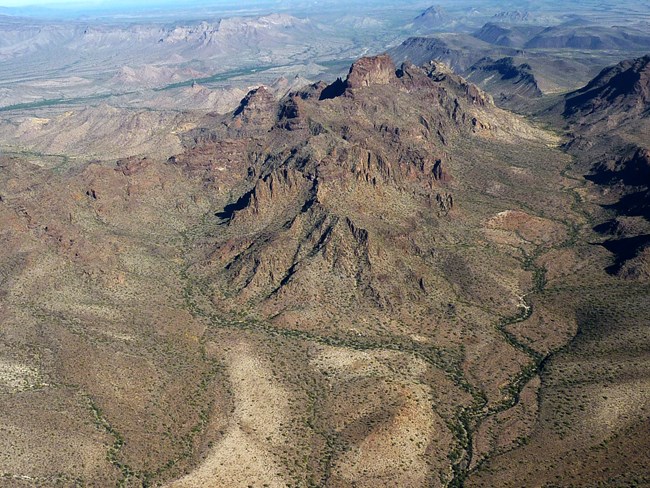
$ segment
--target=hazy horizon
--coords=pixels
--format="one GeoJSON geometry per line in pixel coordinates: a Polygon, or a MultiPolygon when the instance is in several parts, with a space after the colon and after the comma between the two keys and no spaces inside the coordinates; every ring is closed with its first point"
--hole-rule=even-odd
{"type": "MultiPolygon", "coordinates": [[[[100,18],[133,19],[145,18],[176,19],[194,19],[220,16],[259,15],[274,13],[288,13],[299,16],[313,14],[314,12],[329,13],[344,11],[361,11],[370,12],[377,9],[388,10],[399,10],[413,12],[427,8],[432,2],[420,0],[411,0],[395,5],[384,0],[372,0],[368,1],[356,0],[345,1],[337,0],[250,0],[245,2],[229,0],[196,0],[181,3],[174,0],[141,0],[134,2],[123,1],[111,2],[103,0],[6,0],[0,2],[0,14],[23,17],[39,18],[55,20],[93,17],[100,18]]],[[[456,7],[459,3],[441,2],[456,7]]]]}

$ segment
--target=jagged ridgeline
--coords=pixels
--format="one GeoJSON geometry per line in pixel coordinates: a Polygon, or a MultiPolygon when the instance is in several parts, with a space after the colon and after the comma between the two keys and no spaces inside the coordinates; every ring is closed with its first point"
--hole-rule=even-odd
{"type": "Polygon", "coordinates": [[[323,322],[332,327],[343,318],[350,320],[363,308],[389,321],[404,306],[443,307],[431,299],[429,291],[438,280],[436,248],[447,240],[439,222],[458,220],[455,176],[450,148],[460,139],[472,135],[479,139],[513,139],[513,127],[524,126],[521,121],[495,108],[489,96],[436,63],[423,68],[405,64],[397,70],[388,56],[380,56],[355,62],[347,78],[328,86],[321,82],[294,93],[279,102],[263,87],[248,94],[234,114],[188,135],[188,152],[172,159],[194,173],[206,170],[197,154],[207,154],[214,161],[230,158],[226,146],[236,139],[247,154],[241,155],[239,174],[245,174],[229,204],[215,215],[221,221],[214,245],[196,270],[220,286],[215,301],[234,308],[250,303],[261,304],[265,316],[279,317],[296,307],[308,322],[323,322]]]}

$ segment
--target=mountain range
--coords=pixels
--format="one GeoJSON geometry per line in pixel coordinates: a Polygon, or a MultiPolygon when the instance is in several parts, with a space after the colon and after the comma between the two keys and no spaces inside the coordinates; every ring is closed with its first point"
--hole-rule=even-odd
{"type": "Polygon", "coordinates": [[[283,14],[213,22],[110,28],[103,24],[63,35],[59,23],[42,21],[42,31],[0,40],[8,57],[0,83],[9,91],[22,61],[35,97],[66,87],[78,97],[40,98],[2,107],[0,176],[0,487],[65,486],[479,487],[650,486],[650,203],[650,57],[562,40],[563,46],[521,48],[533,39],[559,39],[570,29],[625,37],[619,28],[589,25],[609,8],[599,5],[585,22],[562,11],[519,13],[452,5],[377,24],[351,14],[332,26],[283,14]],[[375,33],[320,42],[344,24],[377,31],[420,20],[422,31],[401,42],[391,42],[387,53],[356,56],[341,73],[341,63],[375,33]],[[76,59],[63,80],[58,67],[49,76],[39,63],[55,49],[66,47],[57,62],[76,59]],[[421,33],[474,18],[492,22],[469,32],[421,33]],[[100,76],[80,71],[102,50],[100,76]],[[222,58],[232,63],[230,76],[208,68],[222,58]],[[259,73],[250,62],[271,64],[259,73]],[[537,25],[552,17],[558,26],[537,25]]]}
{"type": "MultiPolygon", "coordinates": [[[[171,486],[267,482],[325,486],[397,484],[404,486],[507,485],[570,474],[564,450],[583,445],[587,452],[642,421],[642,402],[627,411],[627,419],[574,429],[575,422],[553,427],[564,411],[548,383],[566,352],[581,347],[593,290],[617,279],[603,271],[610,252],[585,241],[591,225],[573,199],[580,187],[561,172],[571,164],[555,136],[494,105],[490,96],[440,64],[394,66],[388,55],[357,60],[345,80],[307,85],[278,100],[266,87],[252,90],[231,114],[207,114],[181,136],[182,149],[168,159],[130,158],[111,163],[26,164],[19,158],[3,157],[1,186],[4,344],[3,385],[14,393],[3,396],[3,424],[13,426],[4,437],[5,480],[16,483],[25,472],[37,483],[78,479],[87,484],[148,484],[174,480],[171,486]],[[541,457],[534,446],[550,437],[564,440],[546,453],[543,473],[527,460],[516,470],[499,468],[514,455],[541,457]],[[76,447],[60,449],[56,441],[73,429],[76,447]],[[9,454],[19,449],[30,453],[24,461],[9,454]],[[34,445],[37,428],[47,440],[34,445]],[[70,455],[81,447],[84,457],[70,455]]],[[[598,480],[615,475],[623,483],[642,475],[642,439],[626,459],[615,443],[602,449],[612,460],[594,471],[598,457],[586,456],[571,479],[598,480]]],[[[605,81],[619,78],[607,71],[583,92],[612,92],[605,81]]],[[[581,398],[596,399],[603,416],[613,407],[591,386],[581,398]]],[[[613,403],[635,398],[632,391],[607,388],[613,403]]],[[[624,63],[613,71],[638,70],[643,61],[624,63]]],[[[638,291],[628,298],[646,306],[638,291]]],[[[627,274],[633,280],[645,279],[641,272],[627,274]]],[[[630,363],[626,375],[638,374],[630,363]]]]}

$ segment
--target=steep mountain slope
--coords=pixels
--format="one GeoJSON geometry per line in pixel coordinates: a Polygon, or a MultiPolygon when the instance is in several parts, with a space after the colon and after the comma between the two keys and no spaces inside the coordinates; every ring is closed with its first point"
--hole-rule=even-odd
{"type": "Polygon", "coordinates": [[[650,127],[650,55],[633,60],[627,60],[604,70],[583,88],[567,95],[563,104],[555,109],[560,110],[573,136],[568,148],[576,157],[592,181],[603,188],[603,194],[599,199],[609,212],[600,218],[607,219],[595,228],[610,238],[603,245],[617,256],[615,263],[609,268],[611,272],[624,274],[629,277],[648,277],[650,269],[647,258],[650,241],[650,160],[648,156],[650,127]]]}
{"type": "Polygon", "coordinates": [[[606,68],[586,86],[567,95],[563,114],[573,125],[581,125],[580,131],[593,125],[596,131],[604,132],[605,125],[610,127],[623,125],[628,119],[636,120],[650,117],[650,54],[637,59],[623,61],[614,67],[606,68]]]}
{"type": "Polygon", "coordinates": [[[489,58],[483,58],[469,68],[466,77],[468,81],[474,83],[495,96],[505,106],[509,104],[518,105],[530,100],[543,96],[536,78],[530,65],[526,63],[517,65],[512,57],[507,57],[496,60],[489,58]]]}

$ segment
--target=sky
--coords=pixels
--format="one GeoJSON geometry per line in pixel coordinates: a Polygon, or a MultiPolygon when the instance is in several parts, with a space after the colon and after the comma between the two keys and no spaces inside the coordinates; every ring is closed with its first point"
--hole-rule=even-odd
{"type": "MultiPolygon", "coordinates": [[[[87,6],[91,7],[95,6],[111,4],[117,2],[109,2],[98,0],[0,0],[0,6],[7,7],[45,6],[57,6],[68,7],[87,6]]],[[[135,5],[158,4],[158,2],[143,0],[128,2],[129,4],[135,5]]],[[[121,2],[126,6],[127,2],[121,2]]]]}
{"type": "Polygon", "coordinates": [[[40,6],[49,9],[74,10],[137,10],[152,8],[162,8],[183,9],[190,8],[194,6],[220,8],[255,7],[264,6],[297,5],[319,3],[318,0],[0,0],[0,8],[6,8],[22,10],[37,10],[40,6]]]}
{"type": "Polygon", "coordinates": [[[46,6],[50,7],[79,8],[113,7],[117,6],[122,7],[133,7],[137,8],[151,6],[171,6],[183,7],[189,4],[195,4],[199,3],[204,4],[209,3],[216,6],[220,4],[245,3],[249,4],[264,3],[272,3],[261,0],[246,0],[246,2],[234,2],[230,0],[196,1],[162,0],[94,0],[0,0],[0,7],[31,7],[46,6]]]}
{"type": "Polygon", "coordinates": [[[137,12],[143,12],[158,10],[184,10],[194,8],[212,8],[227,11],[243,7],[254,8],[264,7],[271,8],[287,3],[300,3],[293,0],[165,0],[0,0],[0,15],[4,11],[11,14],[33,16],[49,16],[99,13],[137,12]]]}
{"type": "MultiPolygon", "coordinates": [[[[31,7],[40,7],[71,9],[88,9],[105,8],[109,9],[130,7],[135,8],[169,6],[183,7],[187,5],[208,2],[194,1],[186,2],[175,0],[72,0],[0,0],[0,7],[18,8],[31,7]]],[[[211,3],[215,5],[232,2],[221,0],[213,0],[211,3]]],[[[248,3],[258,3],[260,0],[248,0],[248,3]]]]}
{"type": "MultiPolygon", "coordinates": [[[[381,5],[394,5],[394,0],[0,0],[0,14],[48,18],[72,18],[90,16],[108,17],[130,15],[137,17],[156,15],[168,16],[173,12],[181,12],[185,14],[206,12],[222,14],[236,12],[278,12],[291,11],[298,15],[302,11],[321,9],[325,6],[335,8],[351,8],[352,6],[364,8],[381,5]]],[[[421,3],[424,9],[432,0],[399,0],[399,4],[413,7],[421,3]]],[[[453,1],[457,0],[438,0],[438,3],[453,1]]]]}
{"type": "Polygon", "coordinates": [[[38,6],[61,6],[65,7],[88,6],[98,5],[103,2],[95,1],[55,0],[0,0],[0,6],[5,7],[15,7],[38,6]]]}

